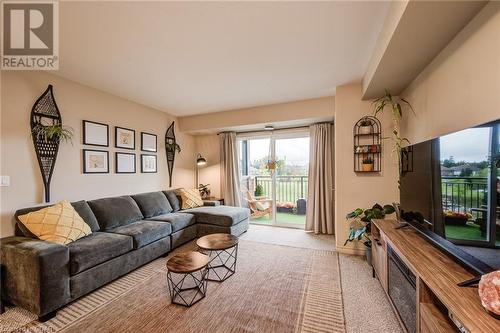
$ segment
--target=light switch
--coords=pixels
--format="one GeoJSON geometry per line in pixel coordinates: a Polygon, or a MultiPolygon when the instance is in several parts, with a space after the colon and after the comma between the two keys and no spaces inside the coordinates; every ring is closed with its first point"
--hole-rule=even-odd
{"type": "Polygon", "coordinates": [[[0,186],[10,186],[10,176],[4,175],[3,174],[0,178],[0,186]]]}

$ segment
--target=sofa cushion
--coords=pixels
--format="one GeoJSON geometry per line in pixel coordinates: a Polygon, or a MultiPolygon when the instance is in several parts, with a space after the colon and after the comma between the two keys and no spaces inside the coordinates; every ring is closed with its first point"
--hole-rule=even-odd
{"type": "Polygon", "coordinates": [[[168,190],[164,191],[163,192],[167,198],[173,210],[171,211],[176,212],[180,210],[180,203],[178,195],[177,197],[176,189],[172,190],[168,190]]]}
{"type": "Polygon", "coordinates": [[[118,197],[105,198],[89,201],[88,203],[94,214],[102,230],[108,230],[120,226],[126,225],[143,219],[143,216],[136,202],[129,196],[122,196],[118,197]]]}
{"type": "Polygon", "coordinates": [[[93,232],[101,230],[100,229],[100,228],[97,220],[95,216],[87,202],[83,200],[80,201],[74,202],[71,203],[71,204],[82,218],[90,227],[93,232]]]}
{"type": "MultiPolygon", "coordinates": [[[[83,201],[73,202],[71,204],[76,211],[84,221],[84,222],[88,224],[93,232],[98,231],[99,229],[99,225],[92,211],[86,201],[81,200],[83,201]]],[[[16,211],[14,216],[16,220],[16,235],[20,236],[23,235],[26,237],[37,238],[19,221],[18,216],[23,215],[51,206],[52,205],[42,205],[38,206],[20,209],[16,211]],[[21,234],[17,232],[21,230],[21,234]]]]}
{"type": "Polygon", "coordinates": [[[96,232],[88,236],[80,239],[67,245],[69,249],[70,259],[70,272],[72,276],[87,269],[107,261],[132,250],[133,248],[133,241],[132,237],[118,234],[103,232],[96,232]]]}
{"type": "Polygon", "coordinates": [[[168,200],[165,195],[161,192],[151,192],[147,193],[144,193],[131,196],[136,202],[145,218],[151,217],[172,212],[172,208],[168,200]]]}
{"type": "Polygon", "coordinates": [[[200,193],[198,189],[187,189],[181,188],[183,189],[179,189],[176,193],[181,197],[180,203],[181,201],[181,209],[185,210],[186,209],[194,208],[203,206],[203,201],[201,197],[200,193]]]}
{"type": "Polygon", "coordinates": [[[197,222],[201,223],[217,225],[222,226],[231,226],[240,222],[248,218],[251,212],[246,208],[229,206],[222,206],[206,206],[183,210],[183,212],[188,213],[194,214],[197,222]]]}
{"type": "Polygon", "coordinates": [[[19,215],[18,220],[34,235],[41,240],[57,243],[62,245],[66,245],[92,233],[89,225],[83,221],[72,205],[67,201],[61,201],[54,205],[31,212],[24,215],[19,215]]]}
{"type": "Polygon", "coordinates": [[[133,238],[133,245],[134,249],[137,249],[154,242],[162,238],[167,237],[172,233],[172,226],[168,223],[160,223],[156,221],[139,221],[127,225],[118,227],[107,231],[107,232],[112,233],[130,236],[133,238]]]}
{"type": "Polygon", "coordinates": [[[173,213],[165,214],[149,218],[148,220],[157,221],[168,222],[172,228],[172,232],[175,232],[195,223],[196,222],[194,214],[179,212],[177,213],[173,213]]]}

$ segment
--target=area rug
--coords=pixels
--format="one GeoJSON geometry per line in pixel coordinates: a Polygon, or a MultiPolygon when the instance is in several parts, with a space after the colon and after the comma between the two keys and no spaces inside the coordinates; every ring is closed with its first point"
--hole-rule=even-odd
{"type": "MultiPolygon", "coordinates": [[[[190,332],[345,332],[345,327],[338,256],[337,252],[305,249],[240,240],[237,273],[222,283],[212,282],[208,284],[207,297],[190,308],[183,307],[171,304],[168,294],[165,263],[168,258],[160,258],[74,302],[59,311],[56,317],[44,323],[38,322],[34,316],[19,308],[9,308],[7,312],[0,316],[0,332],[190,332]]],[[[190,250],[194,247],[191,243],[173,252],[190,250]]]]}

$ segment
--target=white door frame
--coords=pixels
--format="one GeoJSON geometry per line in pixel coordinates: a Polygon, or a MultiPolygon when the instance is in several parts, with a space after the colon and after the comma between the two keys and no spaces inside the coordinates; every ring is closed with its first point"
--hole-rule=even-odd
{"type": "MultiPolygon", "coordinates": [[[[269,140],[271,155],[272,160],[276,160],[276,140],[285,139],[309,137],[309,131],[307,127],[303,129],[294,129],[269,132],[242,133],[237,135],[237,140],[242,141],[247,140],[268,138],[269,140]]],[[[277,187],[276,172],[271,173],[271,198],[273,201],[272,208],[272,214],[270,223],[258,222],[249,222],[254,224],[275,226],[292,228],[303,229],[305,225],[288,223],[284,224],[277,221],[277,187]]]]}

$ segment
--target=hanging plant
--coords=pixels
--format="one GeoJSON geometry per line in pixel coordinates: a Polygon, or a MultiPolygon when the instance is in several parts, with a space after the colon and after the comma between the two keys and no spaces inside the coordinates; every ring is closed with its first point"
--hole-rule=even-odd
{"type": "Polygon", "coordinates": [[[169,152],[175,152],[179,153],[181,152],[181,148],[176,142],[172,141],[173,142],[166,142],[165,147],[166,145],[166,150],[169,152]]]}
{"type": "Polygon", "coordinates": [[[62,143],[69,142],[73,145],[73,141],[72,141],[74,133],[72,128],[58,124],[50,125],[36,124],[32,130],[31,134],[35,140],[40,141],[44,141],[42,142],[48,143],[49,141],[57,143],[62,143]]]}
{"type": "Polygon", "coordinates": [[[277,162],[275,160],[269,159],[266,164],[266,169],[270,170],[271,171],[275,170],[276,168],[277,162]]]}
{"type": "Polygon", "coordinates": [[[405,143],[410,144],[410,141],[406,138],[400,136],[400,123],[403,116],[403,112],[409,109],[415,114],[414,110],[410,103],[406,100],[402,98],[392,96],[390,92],[386,88],[384,96],[376,99],[372,102],[374,105],[374,115],[376,118],[378,114],[383,112],[388,107],[390,107],[393,124],[392,136],[388,137],[393,141],[393,153],[395,153],[397,157],[399,172],[401,175],[401,151],[405,143]]]}
{"type": "Polygon", "coordinates": [[[61,116],[53,94],[53,88],[50,84],[43,94],[37,99],[32,108],[30,118],[31,135],[41,173],[45,191],[45,201],[50,203],[50,185],[55,165],[60,142],[72,141],[73,131],[71,128],[63,126],[61,116]]]}

